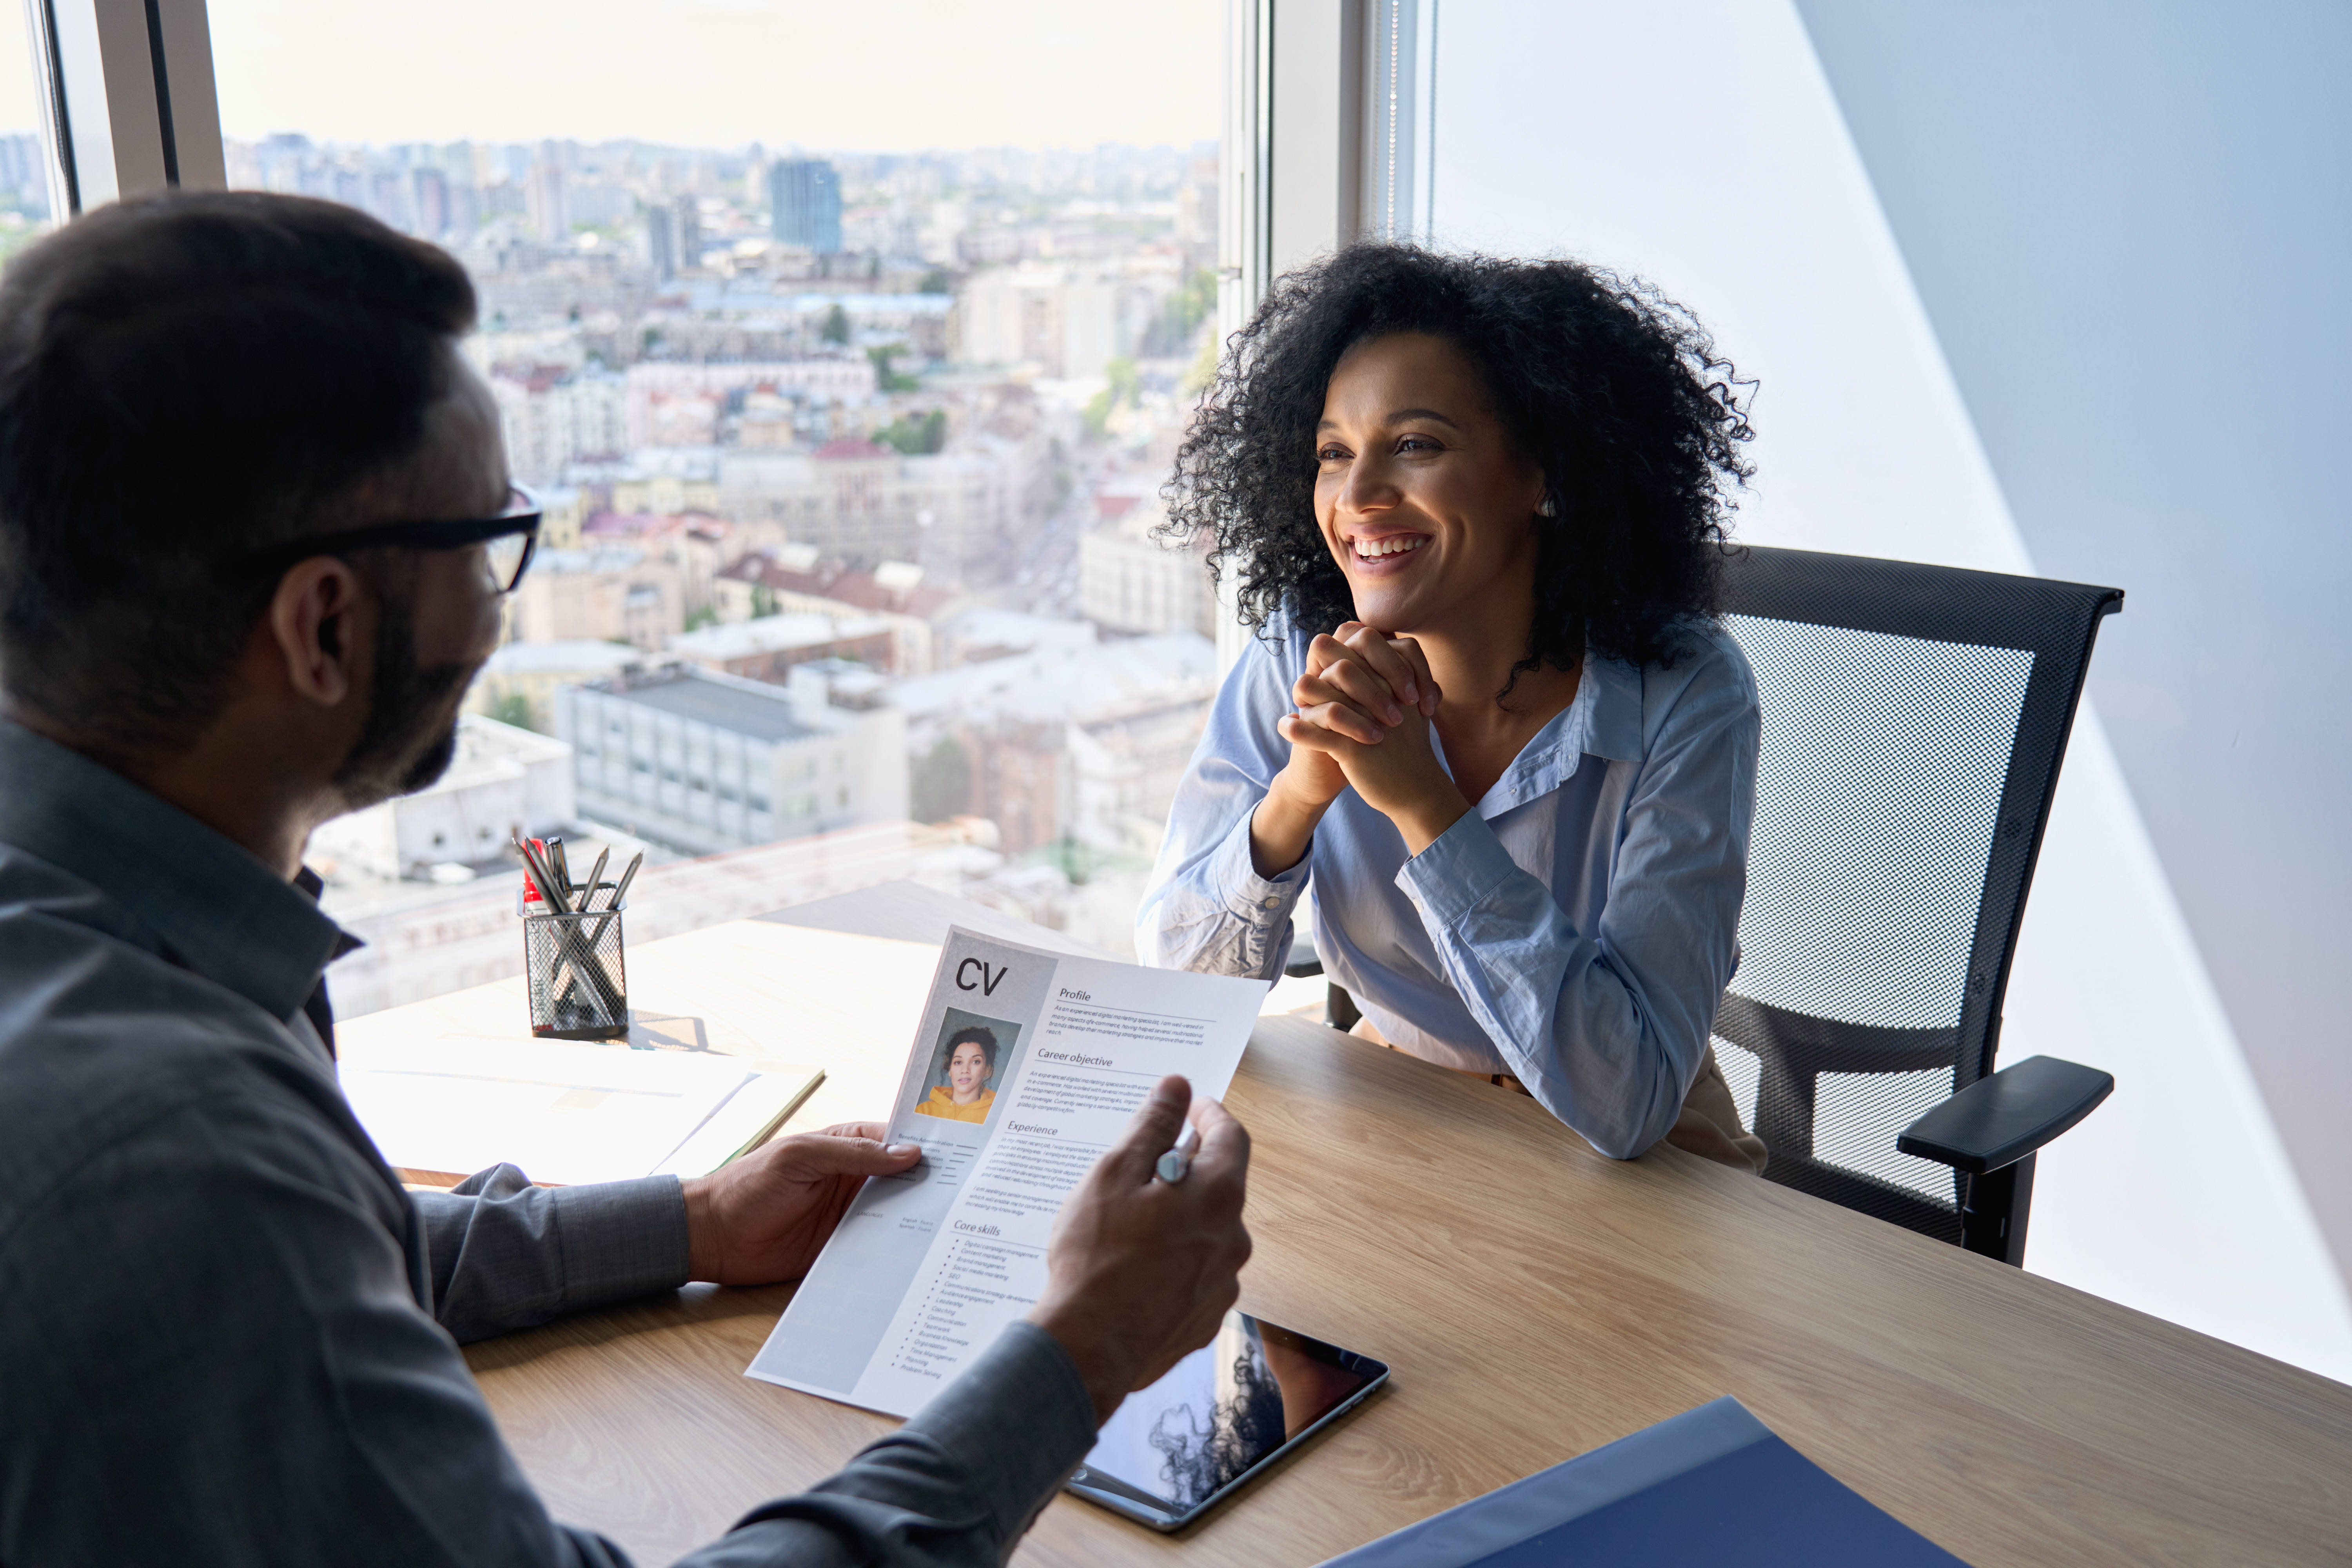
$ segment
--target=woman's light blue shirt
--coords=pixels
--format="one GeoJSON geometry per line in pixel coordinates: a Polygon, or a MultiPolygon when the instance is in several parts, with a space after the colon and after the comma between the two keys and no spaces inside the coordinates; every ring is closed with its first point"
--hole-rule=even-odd
{"type": "Polygon", "coordinates": [[[1632,1158],[1673,1127],[1703,1057],[1718,1002],[1733,971],[1753,802],[1759,721],[1755,681],[1736,642],[1717,626],[1696,625],[1671,668],[1589,656],[1575,700],[1528,744],[1473,810],[1415,858],[1389,819],[1348,791],[1328,808],[1301,864],[1269,880],[1253,869],[1248,820],[1289,752],[1276,731],[1312,636],[1255,639],[1225,681],[1178,795],[1138,924],[1138,951],[1152,964],[1274,979],[1292,945],[1291,917],[1303,892],[1325,969],[1395,1046],[1453,1068],[1516,1075],[1540,1102],[1608,1156],[1632,1158]]]}

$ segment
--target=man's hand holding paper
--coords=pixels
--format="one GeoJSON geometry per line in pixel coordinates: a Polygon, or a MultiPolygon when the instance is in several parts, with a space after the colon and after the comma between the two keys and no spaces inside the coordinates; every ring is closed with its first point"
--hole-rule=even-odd
{"type": "Polygon", "coordinates": [[[1243,1055],[1264,992],[1262,984],[1043,951],[957,929],[949,933],[897,1096],[887,1137],[922,1146],[920,1163],[863,1185],[748,1374],[893,1415],[912,1415],[1025,1317],[1066,1349],[1100,1416],[1209,1338],[1238,1291],[1234,1278],[1249,1248],[1239,1217],[1249,1149],[1245,1135],[1217,1101],[1243,1055]],[[1176,1141],[1190,1109],[1203,1140],[1191,1176],[1180,1184],[1153,1180],[1154,1163],[1176,1141]],[[967,1117],[938,1116],[941,1088],[967,1117]],[[985,1058],[986,1082],[974,1078],[975,1054],[985,1058]]]}
{"type": "Polygon", "coordinates": [[[788,1282],[803,1278],[868,1176],[901,1173],[916,1162],[920,1149],[913,1143],[888,1144],[886,1123],[843,1123],[815,1132],[780,1138],[709,1174],[683,1184],[688,1225],[689,1270],[692,1279],[735,1285],[788,1282]]]}
{"type": "Polygon", "coordinates": [[[1124,1139],[1101,1158],[1057,1215],[1046,1260],[1051,1282],[1028,1321],[1050,1331],[1070,1354],[1093,1397],[1097,1419],[1107,1419],[1127,1394],[1154,1383],[1185,1355],[1209,1342],[1238,1296],[1238,1273],[1252,1247],[1242,1220],[1249,1153],[1247,1131],[1215,1100],[1192,1100],[1190,1083],[1175,1075],[1162,1079],[1134,1118],[1124,1139]],[[1154,1179],[1154,1163],[1177,1139],[1189,1105],[1202,1139],[1186,1182],[1173,1184],[1154,1179]]]}

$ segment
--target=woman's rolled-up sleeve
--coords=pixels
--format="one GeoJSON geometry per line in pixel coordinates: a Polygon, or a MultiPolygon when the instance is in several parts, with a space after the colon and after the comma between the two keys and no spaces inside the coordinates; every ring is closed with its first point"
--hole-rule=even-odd
{"type": "Polygon", "coordinates": [[[1733,967],[1753,805],[1759,719],[1752,679],[1736,654],[1696,670],[1657,727],[1629,796],[1598,929],[1576,930],[1545,883],[1518,866],[1476,811],[1466,815],[1397,874],[1458,994],[1532,1095],[1605,1155],[1628,1159],[1649,1148],[1674,1125],[1706,1046],[1716,1010],[1733,967]]]}
{"type": "Polygon", "coordinates": [[[1143,962],[1158,966],[1272,980],[1279,977],[1292,944],[1292,916],[1311,873],[1312,845],[1297,864],[1271,879],[1260,876],[1254,867],[1249,842],[1251,816],[1287,758],[1288,748],[1275,731],[1276,719],[1291,709],[1281,649],[1255,637],[1224,681],[1172,805],[1163,844],[1137,920],[1137,950],[1143,962]]]}

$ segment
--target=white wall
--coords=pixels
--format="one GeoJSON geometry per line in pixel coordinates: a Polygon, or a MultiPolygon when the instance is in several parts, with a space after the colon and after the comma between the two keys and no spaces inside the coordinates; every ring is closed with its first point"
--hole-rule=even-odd
{"type": "MultiPolygon", "coordinates": [[[[1644,275],[1700,313],[1743,374],[1757,376],[1758,479],[1738,528],[1747,540],[2012,571],[2032,568],[1796,13],[1787,0],[1445,0],[1437,67],[1433,224],[1440,243],[1517,254],[1564,252],[1644,275]]],[[[2004,1059],[2044,1052],[2108,1068],[2119,1079],[2113,1100],[2042,1156],[2027,1260],[2033,1271],[2335,1377],[2352,1382],[2352,1311],[2095,719],[2085,708],[2058,795],[2008,1002],[2004,1059]]]]}
{"type": "Polygon", "coordinates": [[[2341,672],[2351,659],[2352,491],[2315,454],[2339,445],[2338,369],[2352,352],[2352,296],[2341,285],[2352,238],[2352,5],[2149,5],[2143,0],[1974,0],[1967,6],[1887,5],[1884,0],[1796,0],[1804,23],[2029,550],[2044,574],[2128,586],[2131,611],[2104,637],[2089,686],[2165,871],[2341,1270],[2352,1277],[2352,1029],[2337,978],[2352,940],[2352,838],[2334,830],[2352,759],[2341,672]]]}

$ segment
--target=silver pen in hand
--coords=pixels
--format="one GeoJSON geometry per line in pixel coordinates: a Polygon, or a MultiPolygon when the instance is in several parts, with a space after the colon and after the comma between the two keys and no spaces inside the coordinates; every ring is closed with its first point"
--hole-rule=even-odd
{"type": "Polygon", "coordinates": [[[1159,1156],[1154,1168],[1157,1178],[1172,1185],[1183,1182],[1188,1174],[1192,1159],[1200,1143],[1200,1134],[1197,1126],[1188,1123],[1181,1131],[1174,1146],[1159,1156]]]}

